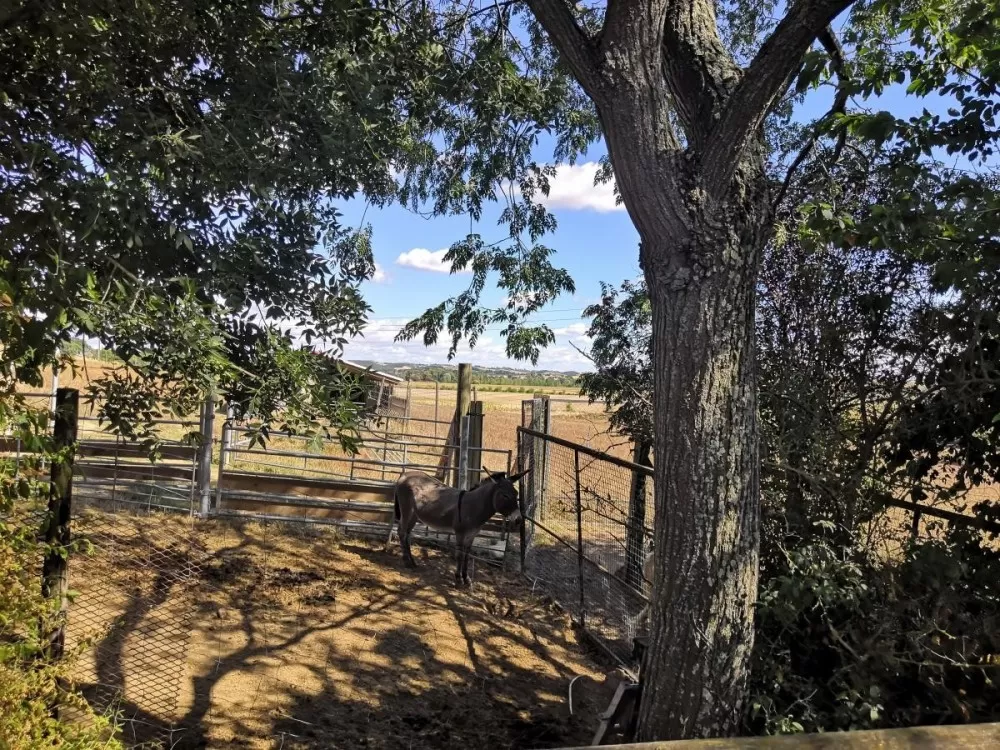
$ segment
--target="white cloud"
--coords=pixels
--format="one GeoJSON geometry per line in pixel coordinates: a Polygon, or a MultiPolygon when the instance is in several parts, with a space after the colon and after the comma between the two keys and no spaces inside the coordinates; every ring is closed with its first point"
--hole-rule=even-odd
{"type": "Polygon", "coordinates": [[[386,283],[389,279],[388,275],[383,267],[376,261],[374,264],[374,273],[371,280],[372,282],[377,284],[386,283]]]}
{"type": "MultiPolygon", "coordinates": [[[[397,265],[428,271],[443,273],[451,273],[451,264],[445,261],[444,257],[448,251],[444,249],[433,251],[423,248],[414,248],[400,254],[395,261],[397,265]]],[[[471,271],[466,270],[460,273],[466,273],[471,271]]]]}
{"type": "Polygon", "coordinates": [[[536,292],[528,292],[524,294],[519,294],[512,297],[508,295],[501,298],[500,306],[505,307],[523,308],[526,307],[528,303],[536,299],[540,293],[536,292]]]}
{"type": "Polygon", "coordinates": [[[589,327],[586,323],[575,323],[562,328],[553,329],[553,333],[558,337],[574,338],[575,337],[585,337],[587,331],[589,327]]]}
{"type": "Polygon", "coordinates": [[[625,210],[624,204],[616,204],[613,182],[594,185],[594,179],[600,166],[597,162],[588,162],[581,164],[558,164],[555,177],[549,179],[550,189],[548,197],[541,200],[551,209],[560,208],[574,210],[590,210],[603,213],[625,210]]]}
{"type": "MultiPolygon", "coordinates": [[[[420,339],[396,343],[395,336],[408,321],[405,317],[372,321],[363,335],[348,342],[344,356],[350,360],[371,360],[387,362],[409,362],[417,364],[443,364],[448,362],[447,357],[450,341],[447,332],[441,332],[438,343],[426,348],[420,339]]],[[[585,324],[574,324],[562,329],[555,329],[556,343],[541,351],[538,369],[573,370],[592,370],[592,364],[568,343],[571,339],[585,351],[590,347],[585,335],[585,324]]],[[[479,340],[475,348],[470,350],[465,342],[461,342],[453,362],[465,362],[482,366],[505,366],[529,369],[532,364],[509,359],[506,355],[506,340],[495,332],[487,331],[479,340]]]]}

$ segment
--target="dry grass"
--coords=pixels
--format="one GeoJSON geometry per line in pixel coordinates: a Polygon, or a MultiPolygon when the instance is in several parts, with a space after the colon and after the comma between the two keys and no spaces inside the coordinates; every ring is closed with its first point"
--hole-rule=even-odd
{"type": "MultiPolygon", "coordinates": [[[[630,455],[631,448],[620,436],[610,435],[606,411],[602,404],[589,404],[584,397],[574,395],[554,398],[551,405],[551,432],[556,436],[625,457],[630,455]]],[[[516,428],[522,424],[522,402],[532,399],[530,394],[495,392],[486,392],[479,390],[478,395],[484,406],[484,448],[516,452],[516,428]]],[[[415,383],[411,393],[411,417],[433,420],[450,420],[454,413],[456,402],[456,391],[441,389],[436,410],[434,389],[418,387],[415,383]]],[[[410,431],[433,435],[434,427],[426,423],[411,422],[410,431]]],[[[438,427],[438,436],[444,436],[444,430],[438,427]]],[[[545,392],[541,388],[533,390],[545,392]]]]}
{"type": "Polygon", "coordinates": [[[609,696],[602,669],[584,652],[565,614],[549,602],[533,595],[524,582],[480,565],[474,591],[452,589],[450,556],[420,549],[422,566],[414,571],[403,567],[397,549],[320,532],[297,532],[275,525],[199,522],[173,516],[112,515],[92,509],[77,519],[77,533],[94,541],[96,553],[71,561],[71,587],[79,592],[70,620],[70,633],[97,641],[80,671],[83,688],[95,692],[94,682],[124,692],[121,705],[137,740],[155,723],[173,723],[173,747],[446,749],[551,747],[585,745],[609,696]],[[567,683],[577,674],[587,675],[574,692],[574,717],[566,707],[567,683]]]}
{"type": "MultiPolygon", "coordinates": [[[[441,386],[436,403],[433,383],[413,383],[411,393],[411,421],[405,424],[394,419],[389,430],[409,434],[411,439],[431,443],[408,450],[406,458],[409,464],[436,465],[443,445],[448,436],[448,424],[433,424],[434,420],[448,423],[454,414],[456,402],[456,385],[441,386]]],[[[607,416],[602,404],[588,404],[586,399],[577,395],[555,396],[551,406],[551,431],[556,436],[625,458],[631,458],[631,444],[619,436],[610,434],[607,416]]],[[[522,401],[532,398],[530,394],[488,391],[478,388],[477,393],[484,406],[484,465],[496,471],[506,467],[509,451],[512,464],[516,459],[516,428],[521,425],[522,401]]],[[[280,473],[316,477],[333,474],[361,479],[382,480],[385,475],[381,468],[356,463],[352,474],[348,456],[336,444],[330,443],[316,451],[316,460],[275,455],[265,457],[243,456],[235,468],[275,474],[280,473]]],[[[90,382],[102,376],[111,365],[93,360],[76,358],[73,368],[60,373],[60,386],[85,390],[90,382]]],[[[402,451],[385,446],[379,435],[365,434],[370,448],[362,451],[361,457],[376,460],[385,455],[391,461],[402,462],[402,451]]],[[[307,446],[301,439],[276,437],[269,440],[268,449],[276,451],[304,452],[307,446]]],[[[179,439],[188,427],[165,426],[161,434],[168,439],[179,439]]],[[[531,388],[538,393],[572,392],[569,388],[531,388]]],[[[221,437],[223,419],[216,417],[213,437],[218,441],[221,437]]],[[[42,392],[51,391],[51,373],[47,373],[42,392]]],[[[97,437],[99,432],[87,431],[87,437],[97,437]]],[[[83,414],[88,417],[91,411],[83,404],[83,414]]],[[[191,424],[197,427],[197,417],[191,416],[191,424]]]]}

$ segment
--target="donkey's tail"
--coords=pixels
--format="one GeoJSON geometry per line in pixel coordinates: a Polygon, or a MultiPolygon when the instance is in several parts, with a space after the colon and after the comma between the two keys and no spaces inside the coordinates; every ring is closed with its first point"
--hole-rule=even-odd
{"type": "Polygon", "coordinates": [[[398,497],[398,486],[394,491],[394,520],[399,521],[401,517],[401,513],[400,508],[398,497]]]}

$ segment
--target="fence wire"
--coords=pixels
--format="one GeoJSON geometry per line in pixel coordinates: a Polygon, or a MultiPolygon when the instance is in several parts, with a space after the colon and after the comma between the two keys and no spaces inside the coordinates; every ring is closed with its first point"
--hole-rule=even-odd
{"type": "MultiPolygon", "coordinates": [[[[119,709],[126,721],[125,734],[129,742],[169,741],[180,707],[182,685],[187,667],[186,657],[197,600],[197,587],[207,555],[197,536],[195,477],[197,449],[179,439],[164,441],[161,461],[151,462],[143,449],[101,432],[98,425],[81,420],[78,432],[80,443],[74,469],[72,536],[78,551],[69,567],[69,587],[75,592],[66,627],[67,648],[81,650],[74,677],[90,704],[99,710],[119,709]]],[[[191,427],[177,423],[179,433],[191,427]]]]}
{"type": "MultiPolygon", "coordinates": [[[[577,695],[580,719],[565,720],[561,703],[552,701],[578,673],[599,680],[600,671],[576,645],[563,612],[533,592],[521,576],[505,576],[498,561],[476,565],[476,591],[453,590],[453,555],[421,547],[415,551],[422,567],[414,572],[401,565],[397,545],[343,538],[338,528],[259,518],[203,517],[198,483],[200,450],[184,441],[189,423],[171,425],[159,459],[151,462],[141,447],[117,440],[84,417],[79,422],[71,510],[72,552],[67,572],[71,597],[65,631],[67,654],[73,656],[73,681],[97,711],[113,710],[122,722],[121,737],[128,746],[183,748],[216,747],[405,747],[420,750],[494,745],[516,747],[583,744],[593,731],[583,720],[603,708],[607,698],[588,706],[585,691],[577,695]]],[[[41,529],[46,513],[44,497],[17,507],[18,523],[41,529]]],[[[24,471],[46,471],[42,457],[20,452],[16,440],[3,448],[24,471]]]]}
{"type": "MultiPolygon", "coordinates": [[[[564,616],[533,593],[522,577],[506,576],[491,566],[477,566],[477,589],[471,592],[452,589],[452,555],[416,549],[420,570],[403,568],[396,548],[340,537],[336,529],[289,524],[201,518],[173,511],[108,503],[81,508],[74,521],[74,535],[93,544],[89,554],[71,557],[71,586],[78,591],[70,610],[71,644],[91,640],[77,671],[77,681],[96,708],[118,708],[123,720],[122,738],[131,746],[153,741],[170,748],[231,747],[309,747],[458,748],[473,745],[519,747],[583,744],[593,727],[566,722],[561,704],[544,696],[561,695],[573,674],[586,674],[596,681],[600,673],[562,632],[564,616]]],[[[582,717],[594,715],[603,705],[579,707],[582,717]]]]}
{"type": "Polygon", "coordinates": [[[653,518],[651,471],[561,439],[522,428],[519,432],[521,461],[533,470],[525,484],[525,515],[529,519],[525,533],[523,573],[563,605],[591,637],[617,660],[628,663],[632,652],[632,640],[637,634],[637,618],[647,601],[650,586],[642,577],[642,563],[649,548],[653,518]]]}

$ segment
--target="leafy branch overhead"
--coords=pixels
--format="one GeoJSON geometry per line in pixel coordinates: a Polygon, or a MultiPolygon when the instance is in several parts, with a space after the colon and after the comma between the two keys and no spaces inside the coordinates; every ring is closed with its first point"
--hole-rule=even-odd
{"type": "MultiPolygon", "coordinates": [[[[848,136],[904,146],[911,163],[942,150],[978,161],[991,155],[996,98],[996,2],[926,3],[904,9],[886,0],[852,3],[847,0],[793,3],[780,24],[759,9],[740,3],[721,3],[718,14],[719,34],[733,56],[732,62],[706,38],[686,41],[674,18],[685,3],[615,4],[618,10],[550,0],[536,0],[525,7],[500,4],[496,13],[469,11],[458,5],[444,5],[437,23],[449,31],[441,53],[455,62],[464,83],[445,92],[446,113],[432,129],[434,146],[424,144],[399,162],[404,200],[415,209],[436,214],[465,213],[478,222],[486,204],[494,200],[502,209],[497,240],[483,242],[478,234],[458,243],[486,254],[505,244],[512,257],[529,256],[523,246],[555,228],[555,220],[544,204],[555,163],[574,163],[601,134],[598,114],[612,96],[627,8],[647,6],[650,13],[666,13],[669,33],[649,65],[703,65],[684,50],[704,45],[719,62],[720,91],[698,91],[693,80],[671,73],[664,79],[663,103],[671,123],[656,146],[662,153],[706,154],[700,179],[721,184],[741,139],[734,120],[743,112],[750,119],[738,130],[744,134],[763,122],[776,149],[768,157],[784,170],[772,197],[776,205],[814,147],[829,164],[839,160],[848,136]],[[866,106],[866,100],[902,83],[913,97],[934,93],[956,101],[950,111],[900,118],[866,106]],[[801,124],[788,119],[812,89],[835,87],[833,106],[814,123],[801,124]],[[539,134],[552,134],[557,144],[546,161],[538,161],[539,134]],[[827,22],[849,8],[833,28],[827,22]],[[796,84],[785,93],[783,86],[794,78],[796,84]]],[[[430,310],[405,327],[400,338],[434,341],[446,330],[452,355],[463,338],[473,344],[486,325],[507,324],[506,337],[531,324],[530,313],[513,309],[506,312],[480,307],[479,283],[464,294],[430,310]]],[[[538,351],[515,338],[507,354],[537,361],[538,351]]],[[[629,191],[630,174],[616,174],[616,192],[629,191]]],[[[557,282],[562,272],[553,260],[544,270],[557,282]]],[[[612,179],[611,161],[604,157],[601,179],[612,179]]],[[[661,223],[679,211],[660,204],[661,223]]],[[[510,278],[499,278],[496,286],[512,293],[510,278]]],[[[544,331],[533,331],[528,339],[545,343],[544,331]]],[[[638,183],[631,189],[648,194],[638,183]]]]}
{"type": "MultiPolygon", "coordinates": [[[[427,83],[441,63],[426,51],[436,30],[415,11],[402,20],[360,2],[268,2],[252,6],[182,0],[170,3],[41,2],[28,4],[0,25],[0,55],[6,71],[0,92],[0,282],[3,379],[36,384],[73,335],[94,336],[129,365],[110,381],[98,384],[106,396],[133,397],[165,409],[190,408],[193,395],[214,386],[247,417],[269,420],[275,407],[298,403],[304,427],[323,414],[342,430],[351,382],[335,372],[326,373],[338,394],[310,392],[318,361],[297,350],[316,346],[336,357],[347,339],[359,333],[369,313],[358,286],[375,272],[368,229],[345,227],[332,200],[361,195],[376,204],[398,195],[390,166],[421,123],[427,83]]],[[[122,430],[127,411],[105,414],[122,430]]]]}

